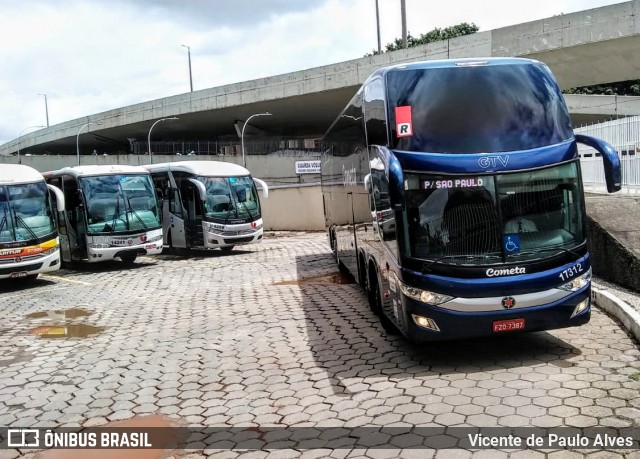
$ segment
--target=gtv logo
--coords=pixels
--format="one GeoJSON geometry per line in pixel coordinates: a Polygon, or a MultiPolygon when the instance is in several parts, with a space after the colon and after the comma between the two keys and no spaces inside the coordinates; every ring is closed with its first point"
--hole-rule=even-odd
{"type": "Polygon", "coordinates": [[[478,165],[483,168],[494,168],[499,165],[506,167],[508,163],[509,156],[485,156],[478,159],[478,165]]]}

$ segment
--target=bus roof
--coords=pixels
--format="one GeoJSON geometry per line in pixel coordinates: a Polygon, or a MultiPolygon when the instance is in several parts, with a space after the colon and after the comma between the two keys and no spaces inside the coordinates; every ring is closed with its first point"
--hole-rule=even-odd
{"type": "Polygon", "coordinates": [[[478,58],[444,59],[424,61],[409,63],[398,64],[378,69],[372,74],[370,78],[376,75],[384,74],[390,71],[403,70],[414,70],[444,68],[460,68],[478,66],[492,66],[515,65],[538,65],[543,63],[536,60],[524,58],[498,57],[488,57],[486,58],[480,57],[478,58]]]}
{"type": "Polygon", "coordinates": [[[169,171],[167,170],[186,172],[196,175],[214,177],[221,177],[244,176],[250,175],[250,172],[242,166],[231,163],[220,161],[178,161],[176,162],[163,163],[146,165],[144,166],[150,173],[169,171]]]}
{"type": "Polygon", "coordinates": [[[43,175],[48,178],[49,177],[64,175],[71,175],[75,177],[108,175],[125,174],[145,174],[149,172],[146,169],[140,166],[118,165],[88,165],[84,166],[80,166],[66,167],[58,170],[45,172],[43,175]]]}
{"type": "Polygon", "coordinates": [[[39,182],[44,180],[43,175],[35,169],[26,165],[4,164],[0,167],[0,185],[10,185],[20,183],[32,183],[39,182]]]}

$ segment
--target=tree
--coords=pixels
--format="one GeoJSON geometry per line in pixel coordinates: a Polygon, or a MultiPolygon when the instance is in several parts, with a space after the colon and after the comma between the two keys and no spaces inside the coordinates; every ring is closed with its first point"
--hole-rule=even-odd
{"type": "Polygon", "coordinates": [[[607,95],[636,96],[640,96],[640,80],[628,80],[625,81],[599,85],[586,86],[582,87],[566,89],[562,93],[569,94],[607,95]]]}
{"type": "MultiPolygon", "coordinates": [[[[467,22],[452,26],[442,29],[436,28],[428,32],[417,37],[412,36],[410,32],[407,35],[407,47],[413,47],[434,42],[446,40],[478,32],[479,27],[473,23],[469,24],[467,22]]],[[[396,38],[393,42],[386,45],[386,51],[379,52],[375,50],[365,56],[377,55],[389,51],[393,51],[403,49],[403,42],[402,38],[396,38]]]]}

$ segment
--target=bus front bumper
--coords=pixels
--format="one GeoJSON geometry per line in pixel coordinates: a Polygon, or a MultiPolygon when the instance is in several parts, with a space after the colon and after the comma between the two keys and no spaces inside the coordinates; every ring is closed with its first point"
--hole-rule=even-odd
{"type": "Polygon", "coordinates": [[[122,256],[123,254],[152,255],[160,254],[163,248],[162,229],[150,231],[146,233],[128,236],[122,236],[104,237],[100,236],[87,238],[87,258],[89,263],[108,261],[122,256]]]}
{"type": "Polygon", "coordinates": [[[60,260],[60,251],[58,246],[53,252],[38,258],[31,259],[27,261],[18,262],[7,264],[0,264],[0,279],[13,278],[19,278],[59,270],[61,265],[60,260]]]}
{"type": "Polygon", "coordinates": [[[410,341],[421,342],[474,338],[563,328],[582,325],[590,321],[591,299],[590,286],[557,302],[539,306],[518,309],[469,313],[449,310],[441,307],[425,304],[406,297],[403,298],[403,314],[404,330],[410,341]]]}
{"type": "Polygon", "coordinates": [[[245,231],[236,231],[243,234],[237,234],[233,235],[227,234],[223,234],[207,231],[205,233],[205,248],[210,249],[220,248],[238,245],[257,243],[262,241],[263,237],[263,229],[261,228],[251,232],[245,231]]]}

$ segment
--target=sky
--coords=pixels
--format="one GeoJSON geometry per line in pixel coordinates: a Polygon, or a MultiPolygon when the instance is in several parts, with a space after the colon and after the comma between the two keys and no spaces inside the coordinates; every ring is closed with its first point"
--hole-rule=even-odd
{"type": "MultiPolygon", "coordinates": [[[[183,93],[190,92],[188,54],[187,45],[190,49],[194,91],[336,63],[361,57],[377,48],[375,0],[32,0],[26,1],[0,0],[0,146],[46,124],[46,107],[52,125],[117,108],[183,93]]],[[[413,36],[464,22],[475,23],[482,31],[621,2],[617,0],[539,0],[526,2],[511,0],[450,0],[444,1],[406,0],[407,29],[413,36]]],[[[379,0],[382,47],[402,35],[399,0],[379,0]]]]}

